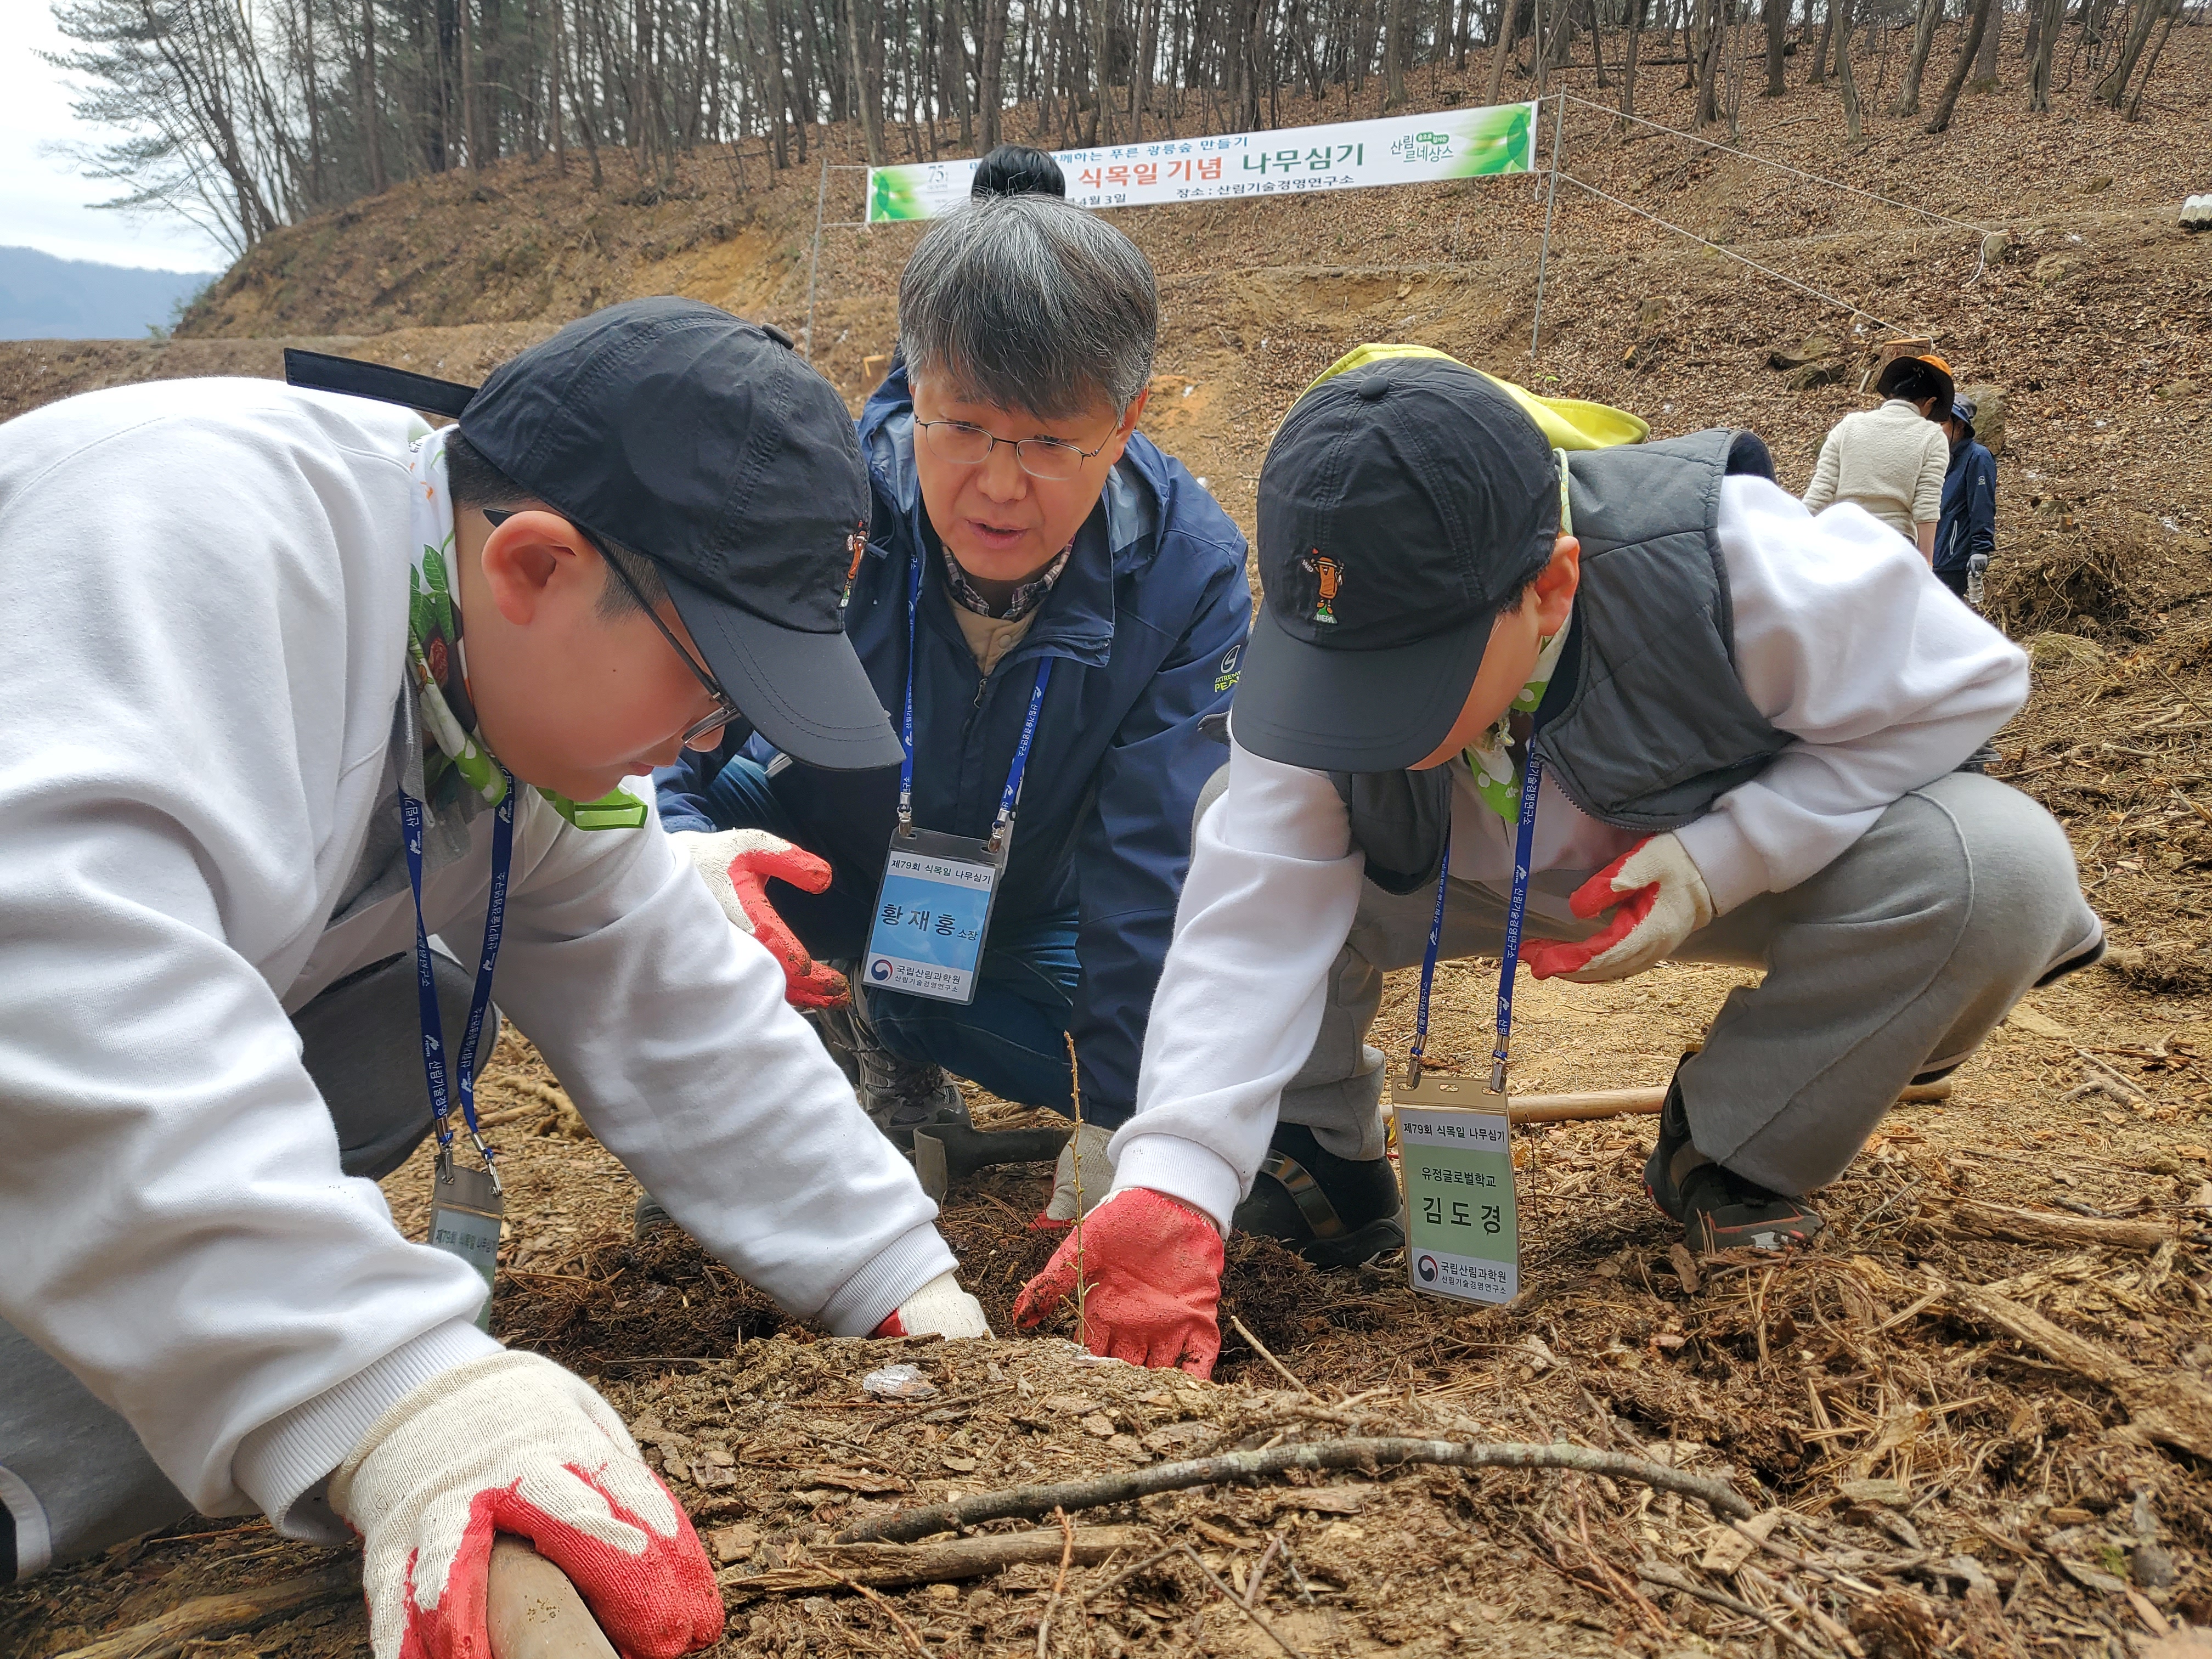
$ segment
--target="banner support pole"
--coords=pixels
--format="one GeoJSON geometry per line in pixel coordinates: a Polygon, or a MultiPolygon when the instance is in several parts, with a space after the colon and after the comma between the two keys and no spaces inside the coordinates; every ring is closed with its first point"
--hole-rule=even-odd
{"type": "MultiPolygon", "coordinates": [[[[819,255],[826,198],[827,180],[830,165],[825,147],[819,176],[816,218],[810,262],[805,340],[805,356],[811,362],[819,255]]],[[[1556,175],[1556,139],[1555,136],[1554,171],[1556,175]]]]}
{"type": "Polygon", "coordinates": [[[1565,94],[1555,94],[1555,124],[1551,168],[1547,196],[1547,210],[1541,241],[1529,354],[1533,362],[1537,355],[1549,246],[1553,234],[1565,94]]]}

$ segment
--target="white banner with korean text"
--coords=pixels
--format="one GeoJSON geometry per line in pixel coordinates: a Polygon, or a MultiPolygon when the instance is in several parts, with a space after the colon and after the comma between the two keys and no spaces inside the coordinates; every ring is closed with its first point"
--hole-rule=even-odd
{"type": "MultiPolygon", "coordinates": [[[[1053,152],[1066,175],[1069,202],[1092,209],[1222,200],[1534,172],[1537,105],[1530,102],[1264,131],[1176,139],[1053,152]]],[[[870,168],[867,223],[933,219],[969,198],[978,161],[967,159],[870,168]]]]}

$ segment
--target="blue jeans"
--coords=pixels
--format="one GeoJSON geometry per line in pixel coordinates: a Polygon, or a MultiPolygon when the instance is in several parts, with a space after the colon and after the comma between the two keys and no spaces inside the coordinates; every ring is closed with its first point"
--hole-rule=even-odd
{"type": "MultiPolygon", "coordinates": [[[[903,1060],[935,1064],[1007,1101],[1070,1114],[1072,1104],[1066,1036],[1079,969],[1076,949],[1077,913],[1073,907],[1027,917],[994,914],[986,939],[975,1000],[965,1006],[858,986],[862,1012],[886,1049],[903,1060]]],[[[795,830],[763,768],[741,756],[727,763],[708,792],[714,820],[724,828],[754,828],[795,840],[795,830]]],[[[785,917],[811,950],[842,959],[858,956],[864,942],[866,916],[860,916],[856,938],[816,939],[803,901],[785,917]]],[[[836,886],[861,895],[860,905],[871,908],[880,872],[839,872],[836,886]]],[[[1128,1114],[1091,1113],[1109,1129],[1128,1114]]]]}

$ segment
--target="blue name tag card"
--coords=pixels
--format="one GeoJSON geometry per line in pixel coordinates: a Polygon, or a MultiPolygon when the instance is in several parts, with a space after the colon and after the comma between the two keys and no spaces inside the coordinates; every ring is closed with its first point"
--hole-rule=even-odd
{"type": "Polygon", "coordinates": [[[1004,846],[994,854],[985,841],[919,830],[893,834],[863,966],[868,986],[963,1005],[971,1003],[997,883],[1004,866],[1004,846]]]}
{"type": "Polygon", "coordinates": [[[1405,1196],[1409,1284],[1418,1292],[1487,1304],[1510,1303],[1519,1291],[1517,1208],[1506,1101],[1474,1080],[1431,1075],[1394,1091],[1395,1133],[1405,1196]]]}

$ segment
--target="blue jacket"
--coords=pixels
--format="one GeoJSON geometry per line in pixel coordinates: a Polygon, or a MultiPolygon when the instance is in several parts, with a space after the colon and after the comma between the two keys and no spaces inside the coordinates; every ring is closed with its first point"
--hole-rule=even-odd
{"type": "Polygon", "coordinates": [[[1975,554],[1993,555],[1995,541],[1995,477],[1993,459],[1989,451],[1969,436],[1953,450],[1942,489],[1941,514],[1935,543],[1934,569],[1942,574],[1964,574],[1975,554]]]}
{"type": "MultiPolygon", "coordinates": [[[[1202,717],[1228,707],[1251,613],[1244,537],[1185,469],[1140,434],[1133,435],[1030,630],[985,678],[959,630],[940,568],[926,569],[916,631],[915,813],[921,826],[969,837],[988,833],[1042,656],[1056,659],[1039,719],[994,921],[1075,910],[1080,978],[1071,1021],[1086,1098],[1109,1108],[1133,1106],[1142,1038],[1187,868],[1195,798],[1228,751],[1198,729],[1202,717]]],[[[914,414],[902,368],[897,368],[866,404],[859,428],[874,492],[871,532],[846,610],[846,629],[884,708],[898,720],[907,682],[907,598],[912,561],[926,557],[925,514],[913,465],[914,414]]],[[[838,959],[861,954],[896,816],[898,770],[835,774],[785,762],[773,782],[804,846],[831,863],[833,884],[820,896],[776,884],[771,901],[814,954],[838,959]]],[[[707,793],[731,753],[695,754],[656,775],[662,818],[670,830],[717,828],[707,793]]],[[[776,757],[755,736],[743,752],[763,765],[776,757]]]]}

